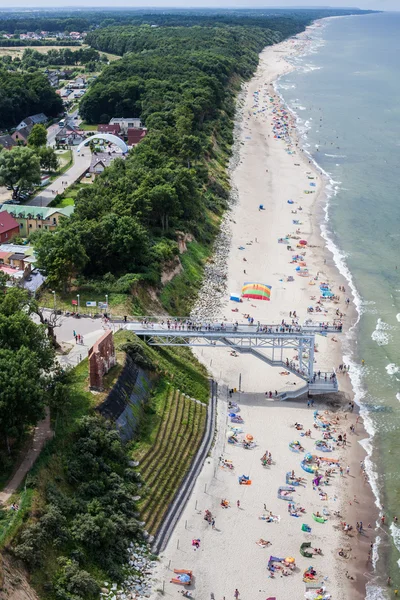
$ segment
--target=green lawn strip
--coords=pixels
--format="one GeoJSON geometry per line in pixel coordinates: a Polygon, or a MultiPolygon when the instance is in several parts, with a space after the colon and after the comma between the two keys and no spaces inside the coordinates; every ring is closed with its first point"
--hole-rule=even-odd
{"type": "MultiPolygon", "coordinates": [[[[103,311],[97,308],[86,308],[86,301],[106,302],[105,293],[94,290],[94,286],[84,285],[73,291],[63,294],[56,292],[56,303],[57,309],[71,312],[76,311],[77,306],[72,304],[72,300],[77,300],[77,294],[80,293],[80,313],[85,314],[102,313],[103,311]]],[[[127,294],[109,294],[109,306],[112,314],[122,315],[131,313],[132,302],[135,300],[127,294]]],[[[40,293],[39,301],[41,306],[50,308],[54,308],[54,301],[52,292],[44,288],[40,293]]]]}
{"type": "Polygon", "coordinates": [[[79,126],[79,129],[85,131],[91,131],[96,132],[98,129],[98,125],[91,125],[84,122],[81,122],[79,126]]]}
{"type": "Polygon", "coordinates": [[[179,460],[179,454],[183,446],[186,434],[188,417],[189,417],[190,401],[185,398],[181,395],[179,399],[180,409],[180,414],[177,419],[174,430],[171,431],[167,451],[162,461],[157,462],[153,471],[150,479],[146,480],[147,486],[155,492],[152,494],[150,504],[157,505],[157,495],[162,492],[160,484],[164,480],[168,480],[173,473],[175,466],[179,460]]]}
{"type": "MultiPolygon", "coordinates": [[[[170,444],[176,429],[177,425],[182,420],[183,405],[176,393],[174,397],[175,408],[173,416],[170,420],[161,443],[156,454],[152,458],[151,462],[149,463],[145,472],[140,471],[144,480],[147,489],[153,491],[153,484],[156,480],[155,475],[168,461],[170,453],[170,444]]],[[[148,507],[152,504],[154,495],[152,492],[147,497],[140,509],[145,521],[148,510],[148,507]]]]}
{"type": "Polygon", "coordinates": [[[163,380],[161,380],[150,402],[145,409],[145,417],[142,422],[139,433],[140,439],[135,441],[132,449],[136,460],[143,463],[152,450],[160,431],[166,417],[168,406],[169,395],[172,391],[168,383],[163,380]]]}
{"type": "Polygon", "coordinates": [[[64,208],[68,206],[72,206],[75,204],[74,199],[75,198],[69,197],[68,198],[64,198],[58,202],[53,206],[56,208],[64,208]]]}
{"type": "Polygon", "coordinates": [[[148,524],[148,531],[152,533],[156,532],[169,505],[172,500],[174,495],[189,467],[191,461],[187,459],[189,445],[196,451],[196,440],[193,436],[193,431],[195,420],[194,418],[198,404],[188,399],[187,402],[189,410],[188,417],[188,426],[186,430],[182,445],[179,450],[179,454],[173,459],[171,459],[171,467],[169,471],[167,482],[169,483],[168,487],[164,485],[158,486],[162,491],[162,497],[157,501],[158,507],[154,512],[148,524]]]}
{"type": "Polygon", "coordinates": [[[176,387],[189,396],[208,403],[209,397],[209,382],[205,367],[199,363],[189,348],[160,348],[156,350],[156,348],[145,345],[145,352],[158,367],[161,373],[176,387]]]}
{"type": "Polygon", "coordinates": [[[151,449],[151,452],[140,462],[139,467],[140,472],[144,478],[145,475],[153,463],[154,457],[158,455],[163,447],[166,443],[168,429],[171,423],[174,419],[178,408],[176,397],[177,391],[172,387],[170,393],[168,394],[167,409],[167,414],[160,429],[154,444],[151,449]]]}

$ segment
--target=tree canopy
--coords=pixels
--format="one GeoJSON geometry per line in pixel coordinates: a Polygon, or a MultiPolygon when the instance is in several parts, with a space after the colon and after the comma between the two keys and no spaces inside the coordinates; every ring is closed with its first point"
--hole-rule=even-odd
{"type": "Polygon", "coordinates": [[[40,184],[40,160],[35,150],[28,147],[15,146],[10,150],[4,150],[0,151],[0,186],[10,186],[13,192],[13,198],[18,200],[22,192],[29,190],[34,185],[40,184]]]}
{"type": "Polygon", "coordinates": [[[47,78],[44,74],[38,71],[31,73],[24,71],[13,72],[8,70],[4,67],[0,66],[0,128],[11,128],[28,116],[42,112],[51,117],[57,116],[63,109],[62,101],[60,97],[51,86],[47,78]]]}
{"type": "Polygon", "coordinates": [[[10,452],[9,441],[11,437],[17,439],[21,437],[27,427],[34,425],[44,414],[44,408],[49,398],[48,389],[49,375],[54,365],[54,354],[44,326],[36,324],[30,317],[29,302],[27,293],[17,288],[5,289],[3,281],[0,296],[0,452],[4,445],[10,452]]]}

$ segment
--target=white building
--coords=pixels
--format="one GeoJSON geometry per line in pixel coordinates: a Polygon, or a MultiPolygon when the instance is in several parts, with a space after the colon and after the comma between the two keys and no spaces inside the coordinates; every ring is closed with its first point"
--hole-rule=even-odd
{"type": "Polygon", "coordinates": [[[126,118],[112,118],[109,123],[110,125],[114,125],[118,124],[120,126],[120,130],[121,134],[126,135],[128,134],[128,129],[139,129],[143,126],[140,118],[130,118],[124,117],[126,118]]]}

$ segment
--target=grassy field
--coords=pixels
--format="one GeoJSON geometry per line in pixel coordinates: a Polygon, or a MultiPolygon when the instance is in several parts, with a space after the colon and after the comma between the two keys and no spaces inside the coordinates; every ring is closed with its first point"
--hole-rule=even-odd
{"type": "Polygon", "coordinates": [[[138,470],[144,480],[146,496],[141,502],[139,506],[141,517],[145,522],[147,531],[152,534],[156,533],[170,504],[200,445],[203,437],[206,421],[206,407],[185,396],[177,389],[162,380],[159,385],[150,405],[147,409],[147,418],[140,431],[140,438],[133,452],[133,458],[140,461],[138,470]]]}
{"type": "MultiPolygon", "coordinates": [[[[72,305],[72,300],[77,300],[77,293],[80,293],[80,304],[81,308],[80,312],[84,314],[89,312],[94,313],[93,309],[86,308],[86,301],[106,302],[105,293],[94,291],[93,286],[89,285],[80,286],[79,290],[67,292],[66,294],[57,293],[56,297],[57,309],[65,311],[74,311],[77,307],[72,305]]],[[[111,314],[115,316],[134,315],[143,315],[143,308],[138,304],[136,298],[127,294],[111,293],[108,297],[111,314]]],[[[45,289],[40,292],[39,301],[41,306],[53,308],[54,304],[53,300],[53,296],[50,291],[45,289]]]]}
{"type": "MultiPolygon", "coordinates": [[[[44,54],[51,50],[60,50],[66,47],[60,46],[52,46],[26,46],[4,47],[0,47],[0,56],[12,56],[13,58],[17,57],[21,58],[23,53],[25,49],[30,48],[40,53],[44,54]]],[[[80,46],[67,46],[71,51],[75,51],[84,48],[88,48],[88,45],[82,45],[80,46]]],[[[69,68],[64,66],[63,68],[69,68]]]]}

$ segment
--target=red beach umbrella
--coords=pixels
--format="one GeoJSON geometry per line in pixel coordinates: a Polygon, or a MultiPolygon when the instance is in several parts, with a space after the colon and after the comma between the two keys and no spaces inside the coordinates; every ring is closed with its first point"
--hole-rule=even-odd
{"type": "Polygon", "coordinates": [[[305,246],[307,245],[307,241],[305,240],[301,240],[300,239],[299,244],[305,246]]]}

